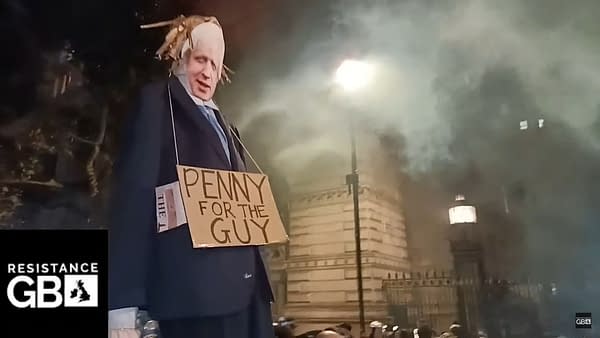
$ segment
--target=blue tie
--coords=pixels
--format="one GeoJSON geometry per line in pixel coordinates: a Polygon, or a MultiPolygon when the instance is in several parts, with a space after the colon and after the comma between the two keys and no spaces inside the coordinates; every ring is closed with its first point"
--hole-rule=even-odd
{"type": "Polygon", "coordinates": [[[215,113],[211,108],[201,105],[197,106],[211,124],[217,134],[218,135],[226,155],[231,165],[230,153],[228,145],[228,141],[226,135],[218,121],[216,117],[215,113]]]}

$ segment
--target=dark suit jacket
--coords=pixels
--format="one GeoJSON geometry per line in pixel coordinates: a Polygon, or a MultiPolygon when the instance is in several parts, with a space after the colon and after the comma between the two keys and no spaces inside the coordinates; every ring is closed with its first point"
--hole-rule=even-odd
{"type": "Polygon", "coordinates": [[[208,168],[242,171],[246,169],[240,153],[239,144],[228,134],[232,162],[230,166],[217,134],[186,92],[177,78],[171,77],[168,81],[152,84],[143,88],[134,110],[125,126],[120,155],[115,165],[116,184],[112,195],[109,249],[109,309],[136,306],[148,310],[156,320],[192,317],[217,316],[235,313],[247,306],[256,291],[265,295],[265,302],[272,301],[272,294],[265,269],[257,247],[193,249],[188,224],[157,234],[155,203],[155,187],[177,181],[176,162],[170,113],[167,82],[171,89],[180,164],[208,168]]]}

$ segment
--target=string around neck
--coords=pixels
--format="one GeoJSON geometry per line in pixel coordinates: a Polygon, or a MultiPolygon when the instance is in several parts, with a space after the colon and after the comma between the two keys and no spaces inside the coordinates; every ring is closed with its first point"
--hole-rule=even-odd
{"type": "Polygon", "coordinates": [[[168,90],[170,112],[171,122],[173,134],[174,147],[176,160],[176,165],[180,165],[177,140],[175,126],[173,109],[172,100],[171,90],[170,83],[167,84],[168,90]]]}
{"type": "Polygon", "coordinates": [[[264,175],[264,173],[253,157],[244,144],[238,136],[236,132],[234,131],[232,126],[230,125],[229,124],[229,129],[231,132],[231,133],[236,139],[239,142],[243,149],[248,155],[253,163],[256,167],[260,173],[264,175]]]}

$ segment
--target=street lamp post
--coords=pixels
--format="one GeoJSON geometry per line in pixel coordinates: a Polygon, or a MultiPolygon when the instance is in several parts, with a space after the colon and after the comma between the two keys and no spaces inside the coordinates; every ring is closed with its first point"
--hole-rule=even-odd
{"type": "MultiPolygon", "coordinates": [[[[354,120],[354,115],[350,113],[349,120],[350,124],[349,128],[351,147],[351,173],[346,176],[346,182],[352,191],[353,199],[356,261],[357,271],[357,280],[359,311],[359,318],[361,334],[365,332],[365,321],[364,298],[362,271],[361,238],[360,225],[359,202],[359,176],[357,166],[356,143],[354,120]]],[[[335,75],[335,82],[347,91],[354,91],[363,87],[369,80],[371,73],[371,68],[369,64],[362,61],[354,60],[345,60],[338,68],[335,75]]]]}
{"type": "Polygon", "coordinates": [[[481,323],[479,310],[480,308],[482,284],[485,279],[481,244],[477,235],[478,229],[475,228],[477,223],[477,213],[475,207],[468,204],[462,194],[455,197],[455,205],[449,209],[449,219],[451,227],[450,247],[454,262],[454,268],[457,277],[462,280],[477,280],[477,284],[465,285],[461,282],[457,286],[458,305],[460,321],[471,331],[476,330],[481,323]]]}
{"type": "Polygon", "coordinates": [[[351,121],[350,129],[351,147],[351,173],[346,176],[346,182],[351,188],[353,196],[354,225],[355,235],[355,245],[357,272],[358,294],[359,308],[359,317],[361,332],[365,332],[364,296],[363,287],[362,266],[360,221],[359,208],[359,177],[357,167],[356,148],[356,144],[353,121],[351,121]]]}

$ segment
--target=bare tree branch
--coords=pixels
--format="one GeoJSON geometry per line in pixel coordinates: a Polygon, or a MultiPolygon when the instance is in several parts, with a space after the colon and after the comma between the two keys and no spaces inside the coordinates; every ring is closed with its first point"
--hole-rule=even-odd
{"type": "Polygon", "coordinates": [[[83,143],[93,145],[97,145],[97,142],[88,140],[81,137],[71,132],[69,135],[71,137],[77,141],[83,143]]]}
{"type": "Polygon", "coordinates": [[[86,169],[89,176],[90,186],[92,191],[91,195],[94,196],[99,193],[98,186],[98,178],[94,169],[94,165],[97,157],[100,152],[100,146],[103,142],[105,137],[107,125],[108,111],[108,106],[105,106],[102,112],[101,123],[99,134],[94,144],[94,148],[91,156],[87,163],[86,169]]]}
{"type": "Polygon", "coordinates": [[[53,179],[46,181],[24,180],[0,180],[0,184],[7,185],[33,185],[49,187],[56,188],[63,188],[64,186],[60,183],[56,181],[53,179]]]}

